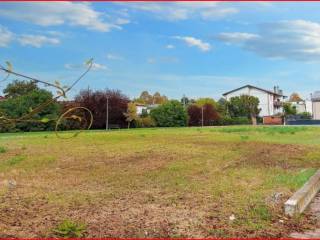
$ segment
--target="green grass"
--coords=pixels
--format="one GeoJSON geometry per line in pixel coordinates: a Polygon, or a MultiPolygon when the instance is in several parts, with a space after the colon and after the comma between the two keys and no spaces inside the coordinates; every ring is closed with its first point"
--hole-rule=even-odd
{"type": "Polygon", "coordinates": [[[45,221],[46,216],[52,216],[61,221],[71,217],[83,223],[83,215],[87,215],[88,236],[137,237],[161,237],[176,236],[189,237],[198,236],[202,237],[241,236],[261,237],[287,236],[289,225],[279,225],[278,221],[282,213],[282,204],[290,195],[307,181],[319,167],[320,147],[320,127],[267,127],[233,126],[231,127],[197,128],[163,128],[122,130],[112,131],[91,131],[83,133],[74,139],[62,140],[50,132],[14,134],[0,134],[0,146],[6,146],[0,156],[0,172],[3,179],[13,179],[24,187],[15,188],[15,194],[21,199],[16,203],[5,197],[2,205],[13,208],[26,236],[33,236],[39,234],[50,237],[48,230],[56,227],[56,221],[45,221]],[[42,211],[33,210],[38,217],[34,219],[28,215],[18,215],[30,205],[41,207],[42,211]],[[267,201],[274,193],[281,193],[284,198],[274,205],[267,201]],[[38,226],[49,225],[36,231],[29,228],[30,221],[38,226]],[[142,226],[131,219],[138,219],[147,228],[142,232],[142,226]],[[231,213],[237,218],[233,221],[228,220],[231,213]],[[115,221],[112,214],[119,216],[115,221]],[[148,236],[143,235],[145,231],[149,232],[148,236]],[[130,230],[125,228],[130,225],[130,230]],[[117,232],[111,231],[118,228],[117,232]]]}

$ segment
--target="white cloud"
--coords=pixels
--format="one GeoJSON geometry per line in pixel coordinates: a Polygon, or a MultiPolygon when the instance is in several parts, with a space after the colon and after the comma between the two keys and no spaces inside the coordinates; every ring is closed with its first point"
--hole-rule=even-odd
{"type": "Polygon", "coordinates": [[[195,37],[185,36],[176,36],[173,38],[178,39],[184,41],[188,46],[192,47],[196,47],[202,51],[205,52],[210,51],[211,47],[210,43],[204,42],[200,39],[194,38],[195,37]]]}
{"type": "Polygon", "coordinates": [[[251,39],[257,38],[260,36],[256,34],[247,33],[237,32],[232,32],[230,33],[223,33],[219,34],[218,38],[223,41],[227,42],[228,43],[242,43],[251,39]]]}
{"type": "Polygon", "coordinates": [[[118,19],[114,22],[107,22],[102,18],[103,14],[100,12],[94,10],[89,3],[56,2],[39,2],[17,3],[11,2],[13,3],[0,3],[0,16],[20,21],[23,21],[36,24],[42,26],[54,26],[66,24],[72,26],[81,26],[89,29],[103,32],[107,32],[115,28],[120,30],[122,24],[126,24],[129,22],[122,19],[118,19]]]}
{"type": "Polygon", "coordinates": [[[123,57],[116,54],[108,53],[107,55],[107,59],[112,60],[123,60],[123,57]]]}
{"type": "MultiPolygon", "coordinates": [[[[73,64],[67,63],[63,66],[67,69],[70,70],[75,70],[82,69],[87,67],[86,63],[80,64],[73,64]]],[[[109,70],[109,68],[105,65],[97,63],[94,62],[92,66],[92,70],[94,71],[105,70],[109,70]]]]}
{"type": "Polygon", "coordinates": [[[6,28],[0,25],[0,47],[7,47],[13,39],[14,38],[14,34],[11,32],[6,28]]]}
{"type": "Polygon", "coordinates": [[[229,43],[236,43],[241,44],[242,48],[256,53],[262,56],[270,58],[283,58],[301,61],[320,61],[320,23],[302,20],[292,20],[290,21],[284,21],[262,24],[259,27],[258,34],[244,33],[223,33],[218,36],[219,39],[229,43]]]}
{"type": "Polygon", "coordinates": [[[36,35],[24,34],[20,36],[17,39],[23,47],[24,46],[28,45],[39,48],[43,46],[45,44],[56,45],[60,43],[60,40],[57,38],[53,38],[42,35],[36,35]]]}
{"type": "Polygon", "coordinates": [[[174,49],[176,47],[173,45],[169,44],[165,46],[167,47],[165,48],[170,49],[174,49]]]}
{"type": "Polygon", "coordinates": [[[232,7],[230,7],[222,3],[216,2],[176,2],[156,3],[148,2],[144,3],[140,2],[138,3],[127,3],[126,6],[130,9],[152,13],[155,16],[159,18],[171,21],[184,20],[192,18],[199,17],[206,20],[211,19],[216,19],[221,18],[237,13],[239,9],[232,7]]]}

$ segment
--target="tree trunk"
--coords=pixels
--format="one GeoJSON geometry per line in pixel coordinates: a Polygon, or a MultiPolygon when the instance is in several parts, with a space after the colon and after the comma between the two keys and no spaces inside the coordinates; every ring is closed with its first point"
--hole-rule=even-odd
{"type": "Polygon", "coordinates": [[[130,127],[130,121],[128,121],[128,130],[130,127]]]}
{"type": "Polygon", "coordinates": [[[251,116],[252,125],[257,125],[257,120],[256,116],[252,115],[251,116]]]}

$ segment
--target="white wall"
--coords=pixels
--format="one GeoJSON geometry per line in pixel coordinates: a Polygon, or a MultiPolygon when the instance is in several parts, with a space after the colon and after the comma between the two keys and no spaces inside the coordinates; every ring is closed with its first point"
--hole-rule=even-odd
{"type": "Polygon", "coordinates": [[[277,109],[274,108],[274,95],[254,88],[245,87],[245,88],[240,89],[237,91],[231,93],[226,96],[226,100],[230,100],[231,97],[234,97],[243,95],[247,95],[257,97],[259,100],[259,107],[261,110],[259,116],[266,116],[273,115],[277,113],[281,113],[282,109],[281,108],[277,109]]]}

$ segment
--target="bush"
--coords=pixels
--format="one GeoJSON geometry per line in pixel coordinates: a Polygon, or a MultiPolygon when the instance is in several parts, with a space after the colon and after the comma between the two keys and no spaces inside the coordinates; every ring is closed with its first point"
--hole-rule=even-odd
{"type": "Polygon", "coordinates": [[[160,127],[175,127],[186,126],[187,124],[187,113],[185,109],[179,101],[175,100],[171,100],[156,108],[151,110],[150,115],[155,121],[157,126],[160,127]]]}
{"type": "Polygon", "coordinates": [[[156,125],[155,121],[149,116],[145,117],[139,118],[136,120],[135,121],[135,126],[138,128],[142,128],[155,127],[156,125]]]}
{"type": "Polygon", "coordinates": [[[232,118],[228,116],[225,116],[214,122],[214,125],[221,125],[219,126],[228,125],[247,125],[251,124],[251,120],[246,117],[234,117],[232,118]]]}
{"type": "Polygon", "coordinates": [[[0,147],[0,153],[5,153],[7,151],[5,147],[1,146],[0,147]]]}
{"type": "Polygon", "coordinates": [[[53,230],[54,234],[58,237],[69,238],[79,238],[84,237],[84,233],[86,229],[85,225],[74,222],[70,220],[65,220],[57,226],[58,227],[53,230]]]}

